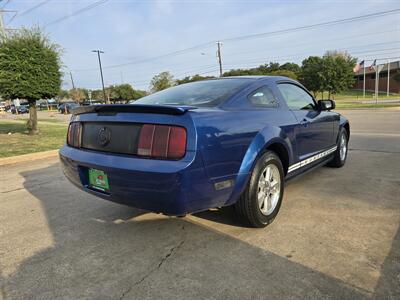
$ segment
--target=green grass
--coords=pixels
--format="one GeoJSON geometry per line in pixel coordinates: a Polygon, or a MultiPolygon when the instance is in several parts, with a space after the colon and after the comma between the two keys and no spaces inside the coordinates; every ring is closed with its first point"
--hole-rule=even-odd
{"type": "Polygon", "coordinates": [[[49,125],[49,123],[43,124],[39,121],[38,127],[39,131],[39,135],[30,136],[26,128],[26,120],[12,121],[0,120],[0,157],[7,157],[37,152],[58,149],[64,144],[66,138],[67,124],[64,126],[60,126],[60,124],[49,125]]]}
{"type": "Polygon", "coordinates": [[[361,109],[370,108],[387,108],[400,107],[400,103],[396,104],[379,104],[379,101],[377,105],[373,104],[366,104],[350,102],[341,102],[335,101],[336,105],[336,109],[354,109],[363,108],[361,109]]]}
{"type": "MultiPolygon", "coordinates": [[[[347,100],[361,101],[364,100],[374,100],[374,93],[369,91],[366,91],[365,96],[365,98],[363,98],[363,91],[361,90],[348,90],[350,91],[343,92],[335,95],[330,97],[336,101],[347,100]]],[[[398,93],[390,93],[388,97],[387,96],[386,92],[379,92],[379,95],[378,100],[383,100],[400,99],[400,94],[398,93]]],[[[324,92],[324,99],[328,98],[328,92],[324,92]]],[[[322,99],[322,93],[317,96],[318,99],[322,99]]]]}
{"type": "MultiPolygon", "coordinates": [[[[374,103],[360,103],[363,101],[370,101],[375,100],[373,92],[366,91],[364,99],[363,96],[363,92],[359,90],[350,90],[330,97],[335,100],[336,104],[336,108],[340,109],[375,108],[381,108],[400,107],[400,103],[379,103],[379,101],[384,100],[400,100],[400,94],[396,93],[391,93],[387,98],[386,92],[379,92],[378,103],[376,106],[374,103]]],[[[324,93],[324,98],[328,98],[328,92],[324,93]]],[[[321,99],[323,95],[319,94],[317,99],[321,99]]]]}

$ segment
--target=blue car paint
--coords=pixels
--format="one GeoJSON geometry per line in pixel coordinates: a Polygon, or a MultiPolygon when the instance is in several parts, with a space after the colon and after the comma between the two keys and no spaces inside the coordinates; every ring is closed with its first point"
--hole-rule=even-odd
{"type": "MultiPolygon", "coordinates": [[[[66,145],[60,151],[60,157],[66,177],[79,188],[105,199],[135,207],[171,215],[180,215],[232,204],[237,201],[247,184],[256,161],[269,146],[278,144],[286,149],[288,156],[288,167],[317,153],[336,145],[338,132],[348,121],[337,113],[326,111],[290,111],[275,83],[280,82],[299,83],[283,77],[251,78],[247,86],[215,108],[199,108],[190,110],[182,115],[119,113],[112,115],[100,115],[93,113],[74,115],[70,121],[95,122],[125,122],[183,125],[187,131],[187,152],[184,158],[178,161],[139,158],[126,155],[72,148],[66,145]],[[264,85],[270,88],[278,102],[278,108],[267,108],[253,107],[246,98],[250,93],[264,85]],[[87,172],[88,168],[96,168],[104,171],[109,175],[110,193],[108,194],[89,189],[87,172]],[[232,182],[231,186],[219,190],[214,187],[217,182],[232,182]]],[[[321,161],[317,161],[290,173],[286,170],[286,179],[305,171],[321,161]]]]}

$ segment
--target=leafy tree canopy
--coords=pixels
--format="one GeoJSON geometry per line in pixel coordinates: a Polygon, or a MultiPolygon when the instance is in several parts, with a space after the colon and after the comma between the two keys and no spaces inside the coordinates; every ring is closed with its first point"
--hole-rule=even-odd
{"type": "Polygon", "coordinates": [[[252,75],[261,76],[265,75],[278,76],[286,76],[297,80],[301,67],[294,63],[286,63],[282,65],[278,63],[274,62],[270,62],[269,64],[260,65],[259,67],[246,69],[235,69],[228,71],[223,74],[224,77],[229,76],[247,76],[252,75]]]}
{"type": "Polygon", "coordinates": [[[15,32],[9,36],[3,37],[0,41],[0,93],[4,98],[13,99],[18,98],[28,100],[30,115],[27,125],[30,134],[37,134],[37,122],[36,101],[40,99],[49,99],[55,97],[59,92],[61,84],[61,75],[60,48],[55,44],[51,43],[49,39],[41,32],[39,28],[22,29],[15,32]]]}
{"type": "Polygon", "coordinates": [[[191,82],[199,81],[208,79],[212,79],[216,77],[212,76],[202,76],[197,74],[193,76],[189,76],[182,78],[184,79],[179,79],[176,81],[178,85],[191,82]]]}
{"type": "Polygon", "coordinates": [[[330,97],[331,94],[335,94],[348,89],[354,84],[354,77],[353,68],[357,59],[352,57],[345,52],[333,51],[328,51],[323,57],[311,56],[302,62],[302,69],[300,77],[300,81],[310,90],[314,93],[314,96],[321,92],[328,91],[330,97]]]}
{"type": "Polygon", "coordinates": [[[56,97],[59,100],[65,99],[69,98],[69,91],[61,89],[60,89],[56,97]]]}
{"type": "Polygon", "coordinates": [[[5,98],[14,99],[18,98],[28,100],[30,103],[40,99],[47,99],[55,97],[59,92],[61,84],[61,73],[60,50],[59,46],[52,44],[49,40],[37,27],[33,29],[22,29],[7,37],[3,38],[0,42],[0,92],[5,98]]]}
{"type": "MultiPolygon", "coordinates": [[[[131,100],[136,100],[146,95],[146,92],[141,90],[136,90],[129,84],[123,84],[119,85],[113,85],[106,87],[105,91],[106,93],[106,97],[109,97],[110,101],[115,103],[116,102],[127,102],[131,100]]],[[[103,100],[103,93],[102,89],[98,89],[100,90],[92,90],[91,92],[91,96],[93,100],[103,100]]]]}
{"type": "Polygon", "coordinates": [[[175,82],[173,76],[167,71],[166,71],[154,76],[151,81],[150,84],[151,91],[154,92],[160,91],[173,86],[175,85],[175,82]]]}
{"type": "Polygon", "coordinates": [[[75,102],[80,103],[84,102],[88,97],[88,91],[87,89],[79,88],[75,88],[70,90],[69,91],[69,97],[73,99],[75,102]]]}

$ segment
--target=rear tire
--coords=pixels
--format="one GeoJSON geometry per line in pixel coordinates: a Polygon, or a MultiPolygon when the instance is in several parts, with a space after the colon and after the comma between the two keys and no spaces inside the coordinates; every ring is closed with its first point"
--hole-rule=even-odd
{"type": "Polygon", "coordinates": [[[253,171],[250,179],[245,191],[243,193],[238,201],[234,206],[236,212],[240,219],[252,227],[261,228],[266,226],[274,220],[279,211],[283,197],[284,187],[284,173],[282,164],[278,156],[273,151],[267,151],[259,158],[253,171]]]}
{"type": "Polygon", "coordinates": [[[347,158],[348,146],[348,136],[347,132],[343,127],[340,132],[338,137],[337,148],[335,152],[334,151],[334,156],[332,160],[328,163],[328,166],[338,168],[342,167],[345,163],[347,158]]]}

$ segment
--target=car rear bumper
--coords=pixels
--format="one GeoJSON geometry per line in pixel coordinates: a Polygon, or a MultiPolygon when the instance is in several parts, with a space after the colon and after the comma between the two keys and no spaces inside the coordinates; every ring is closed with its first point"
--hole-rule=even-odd
{"type": "Polygon", "coordinates": [[[121,155],[78,149],[65,145],[59,152],[60,158],[65,176],[75,185],[81,189],[104,199],[134,207],[164,214],[177,216],[218,206],[227,201],[228,191],[216,191],[205,173],[201,159],[196,158],[196,152],[190,152],[181,160],[177,161],[159,160],[138,158],[126,155],[121,155]],[[109,181],[110,191],[106,193],[91,189],[88,185],[88,171],[90,167],[106,172],[109,181]]]}

